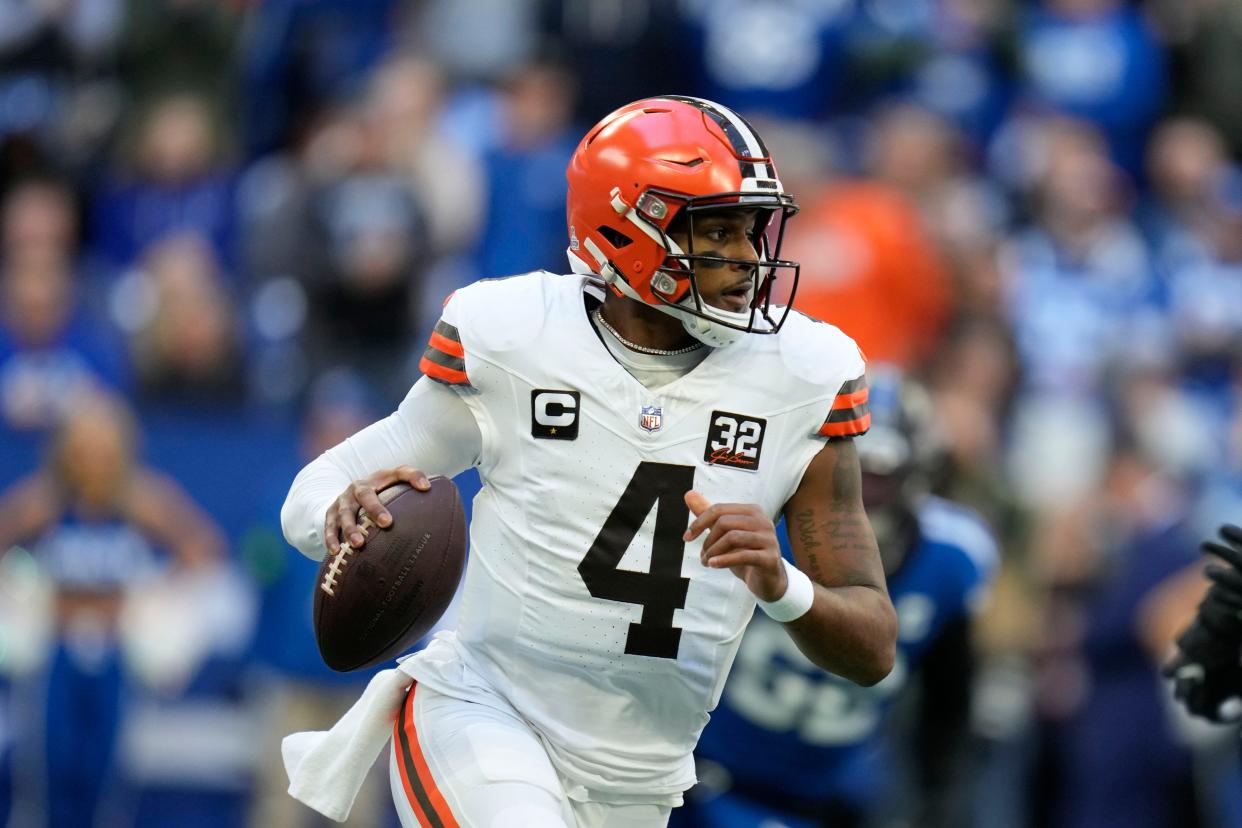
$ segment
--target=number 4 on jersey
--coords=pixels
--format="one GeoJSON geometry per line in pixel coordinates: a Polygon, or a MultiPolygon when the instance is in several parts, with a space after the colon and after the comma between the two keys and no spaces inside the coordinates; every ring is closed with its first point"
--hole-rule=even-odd
{"type": "Polygon", "coordinates": [[[642,461],[577,569],[591,594],[597,598],[642,605],[641,621],[630,624],[625,649],[627,654],[676,659],[682,629],[672,626],[674,610],[685,607],[689,579],[681,576],[684,543],[682,536],[688,524],[689,510],[683,498],[693,485],[694,467],[642,461]],[[653,506],[657,509],[649,572],[619,569],[619,563],[645,521],[653,506]]]}

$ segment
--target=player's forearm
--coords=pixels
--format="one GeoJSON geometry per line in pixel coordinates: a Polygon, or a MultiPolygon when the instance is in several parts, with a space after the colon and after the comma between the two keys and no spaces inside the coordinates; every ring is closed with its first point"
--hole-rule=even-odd
{"type": "Polygon", "coordinates": [[[309,558],[320,561],[327,552],[323,536],[324,517],[329,506],[337,496],[352,480],[347,473],[339,468],[324,453],[301,470],[294,480],[283,504],[280,517],[283,534],[288,542],[309,558]]]}
{"type": "Polygon", "coordinates": [[[321,455],[302,469],[293,482],[281,511],[282,530],[290,544],[312,559],[321,559],[326,551],[323,535],[325,516],[328,508],[350,483],[381,469],[410,465],[430,475],[454,476],[476,463],[481,451],[482,438],[480,430],[469,408],[454,391],[424,378],[415,384],[396,412],[364,429],[321,455]]]}
{"type": "Polygon", "coordinates": [[[784,625],[803,654],[819,667],[864,686],[874,685],[888,675],[894,664],[896,637],[896,616],[886,591],[882,586],[858,586],[826,587],[816,584],[814,604],[805,615],[784,625]]]}
{"type": "Polygon", "coordinates": [[[859,463],[852,440],[828,444],[810,464],[799,488],[784,510],[796,565],[816,584],[814,601],[808,613],[786,626],[803,653],[820,667],[863,685],[874,685],[891,671],[895,656],[897,628],[896,615],[889,598],[877,543],[862,504],[859,463]]]}

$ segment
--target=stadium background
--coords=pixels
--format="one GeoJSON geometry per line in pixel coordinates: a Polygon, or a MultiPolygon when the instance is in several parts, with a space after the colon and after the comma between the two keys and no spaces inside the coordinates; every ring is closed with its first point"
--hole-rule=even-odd
{"type": "MultiPolygon", "coordinates": [[[[1242,521],[1242,191],[1242,5],[1235,0],[766,0],[2,0],[0,13],[0,488],[54,464],[54,436],[90,388],[112,389],[134,413],[139,458],[197,503],[222,541],[219,563],[153,582],[104,560],[117,592],[133,582],[115,625],[88,614],[58,625],[35,541],[11,548],[0,564],[0,745],[4,760],[0,805],[16,824],[37,824],[47,812],[38,770],[49,756],[86,769],[50,796],[61,824],[88,825],[73,803],[100,798],[99,825],[283,825],[277,738],[291,728],[326,726],[365,678],[332,676],[317,664],[307,618],[314,567],[282,543],[277,510],[292,476],[309,455],[392,408],[416,376],[416,360],[443,296],[474,278],[565,266],[564,167],[582,130],[618,104],[653,93],[701,94],[742,111],[761,129],[801,207],[786,252],[804,264],[797,305],[856,336],[872,360],[897,363],[929,384],[947,444],[938,486],[986,515],[1002,538],[1004,568],[976,640],[981,665],[972,719],[972,769],[963,782],[976,826],[1044,826],[1140,792],[1198,809],[1207,825],[1242,824],[1232,734],[1187,725],[1164,703],[1149,642],[1172,623],[1152,608],[1188,583],[1177,574],[1220,520],[1242,521]],[[89,730],[99,687],[115,687],[119,717],[89,730]]],[[[1120,825],[1107,809],[1074,825],[1120,825]]]]}

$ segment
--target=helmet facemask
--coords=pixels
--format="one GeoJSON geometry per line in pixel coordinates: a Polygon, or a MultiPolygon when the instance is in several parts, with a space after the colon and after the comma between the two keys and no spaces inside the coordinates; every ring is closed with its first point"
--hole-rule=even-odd
{"type": "Polygon", "coordinates": [[[730,344],[746,333],[773,334],[779,331],[788,315],[799,277],[799,263],[779,259],[786,221],[798,211],[790,196],[756,195],[752,193],[725,193],[687,199],[672,193],[650,190],[639,201],[639,209],[633,212],[632,220],[647,223],[667,253],[664,263],[651,279],[652,294],[661,303],[655,307],[680,319],[688,333],[708,345],[720,347],[730,344]],[[694,246],[696,217],[724,210],[754,210],[758,213],[750,239],[758,260],[725,257],[712,252],[696,251],[694,246]],[[709,304],[700,289],[696,268],[717,268],[740,264],[749,269],[751,285],[746,310],[732,311],[709,304]],[[649,217],[654,204],[680,203],[681,207],[663,229],[649,217]],[[774,284],[787,270],[789,306],[772,308],[774,284]],[[685,235],[685,248],[672,238],[672,234],[685,235]]]}

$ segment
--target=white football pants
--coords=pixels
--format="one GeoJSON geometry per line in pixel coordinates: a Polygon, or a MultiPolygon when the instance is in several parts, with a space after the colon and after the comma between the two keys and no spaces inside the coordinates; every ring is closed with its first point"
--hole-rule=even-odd
{"type": "Polygon", "coordinates": [[[579,802],[570,800],[538,737],[516,714],[488,705],[455,699],[414,683],[396,720],[391,750],[390,777],[394,799],[403,828],[661,828],[665,828],[672,808],[668,805],[579,802]]]}

